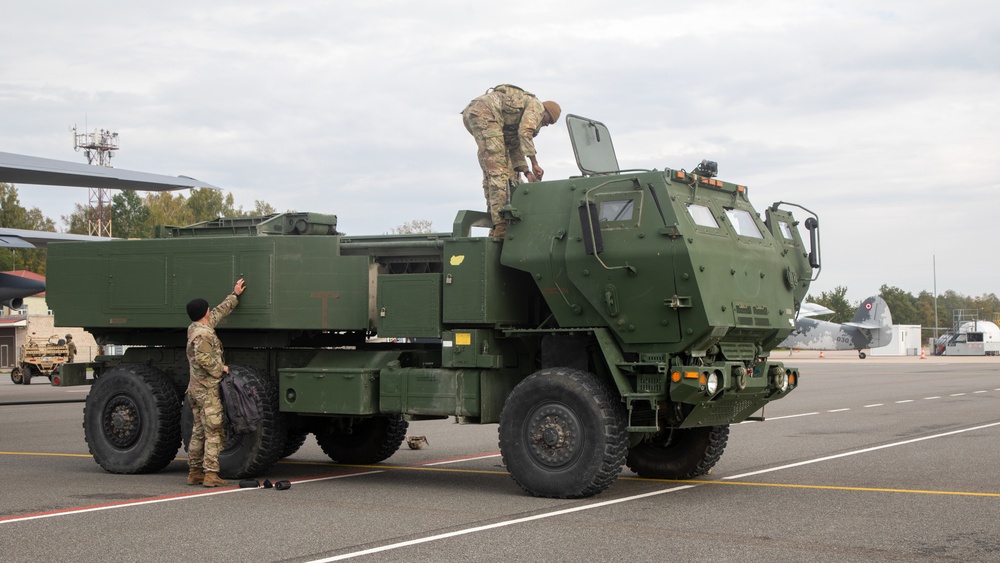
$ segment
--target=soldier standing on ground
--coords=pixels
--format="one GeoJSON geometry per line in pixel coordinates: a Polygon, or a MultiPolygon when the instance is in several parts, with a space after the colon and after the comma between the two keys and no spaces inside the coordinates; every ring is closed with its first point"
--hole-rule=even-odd
{"type": "Polygon", "coordinates": [[[219,321],[228,315],[238,304],[238,297],[244,290],[244,279],[236,281],[232,294],[214,309],[209,310],[207,301],[201,298],[190,301],[187,305],[187,313],[192,322],[188,329],[188,341],[186,353],[190,369],[190,379],[187,393],[193,414],[194,421],[188,454],[189,473],[187,481],[189,485],[202,484],[207,487],[225,486],[227,482],[218,476],[219,469],[218,456],[225,443],[225,431],[223,423],[223,409],[219,393],[219,386],[224,374],[229,372],[229,367],[224,362],[223,348],[214,330],[219,321]]]}
{"type": "Polygon", "coordinates": [[[465,126],[475,139],[478,147],[478,159],[483,172],[483,187],[493,225],[489,236],[504,237],[506,230],[506,221],[500,217],[500,209],[507,204],[509,197],[509,183],[520,184],[520,174],[524,173],[528,182],[541,181],[544,171],[537,162],[533,138],[540,132],[540,128],[553,124],[557,121],[561,112],[560,106],[554,101],[540,102],[536,96],[518,87],[506,84],[497,86],[471,101],[462,113],[465,126]]]}
{"type": "Polygon", "coordinates": [[[68,356],[67,363],[72,363],[77,352],[77,348],[75,344],[72,340],[72,335],[68,334],[65,337],[68,350],[68,356]]]}

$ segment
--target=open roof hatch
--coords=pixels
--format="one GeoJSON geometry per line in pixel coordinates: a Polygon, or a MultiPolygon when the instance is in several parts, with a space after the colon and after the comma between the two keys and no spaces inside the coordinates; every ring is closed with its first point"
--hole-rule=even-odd
{"type": "Polygon", "coordinates": [[[608,128],[602,123],[580,116],[569,114],[565,118],[578,167],[584,176],[618,173],[620,170],[608,128]]]}

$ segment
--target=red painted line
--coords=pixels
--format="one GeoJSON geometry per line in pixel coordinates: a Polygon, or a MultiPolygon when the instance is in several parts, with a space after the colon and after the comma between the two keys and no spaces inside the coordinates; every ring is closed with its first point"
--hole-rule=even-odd
{"type": "MultiPolygon", "coordinates": [[[[145,498],[127,501],[121,501],[102,504],[76,507],[4,517],[0,517],[0,525],[8,523],[92,512],[166,502],[253,490],[255,488],[240,488],[236,485],[218,488],[145,498]]],[[[329,479],[372,473],[370,470],[354,470],[343,473],[288,480],[292,483],[305,482],[314,480],[329,479]]]]}
{"type": "MultiPolygon", "coordinates": [[[[256,490],[251,488],[242,489],[237,486],[229,486],[207,490],[196,491],[131,500],[53,510],[12,516],[0,517],[0,524],[48,518],[57,516],[77,514],[167,502],[251,490],[256,490]]],[[[287,480],[291,483],[303,483],[379,473],[385,471],[381,469],[364,468],[287,480]]],[[[414,467],[453,462],[457,462],[497,456],[500,452],[462,456],[424,462],[409,466],[414,467]]],[[[384,466],[389,470],[393,466],[384,466]]]]}

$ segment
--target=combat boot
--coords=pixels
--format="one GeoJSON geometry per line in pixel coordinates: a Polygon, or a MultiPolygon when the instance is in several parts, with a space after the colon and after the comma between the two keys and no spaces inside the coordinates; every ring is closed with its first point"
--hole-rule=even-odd
{"type": "Polygon", "coordinates": [[[216,472],[209,471],[204,473],[203,486],[208,487],[214,487],[223,486],[227,485],[227,481],[220,478],[216,472]]]}
{"type": "Polygon", "coordinates": [[[198,485],[203,483],[205,476],[201,468],[190,468],[187,480],[187,485],[198,485]]]}

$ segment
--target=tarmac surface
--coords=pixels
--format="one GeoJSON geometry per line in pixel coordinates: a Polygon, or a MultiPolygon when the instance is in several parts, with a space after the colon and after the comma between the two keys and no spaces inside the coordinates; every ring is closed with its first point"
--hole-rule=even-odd
{"type": "Polygon", "coordinates": [[[766,421],[733,425],[725,454],[711,475],[688,481],[641,480],[626,469],[616,483],[600,495],[575,501],[526,496],[505,472],[497,448],[497,425],[467,426],[445,421],[411,423],[408,435],[426,435],[429,445],[416,451],[404,447],[382,465],[348,466],[330,463],[313,438],[259,479],[291,480],[290,490],[187,487],[184,449],[165,470],[149,475],[113,475],[100,468],[89,455],[82,428],[82,402],[36,404],[37,401],[82,401],[88,388],[54,388],[39,380],[29,386],[14,385],[4,376],[0,387],[0,561],[656,561],[1000,561],[1000,453],[1000,358],[876,357],[860,360],[855,353],[796,352],[790,357],[772,356],[802,370],[800,388],[765,409],[766,421]]]}

